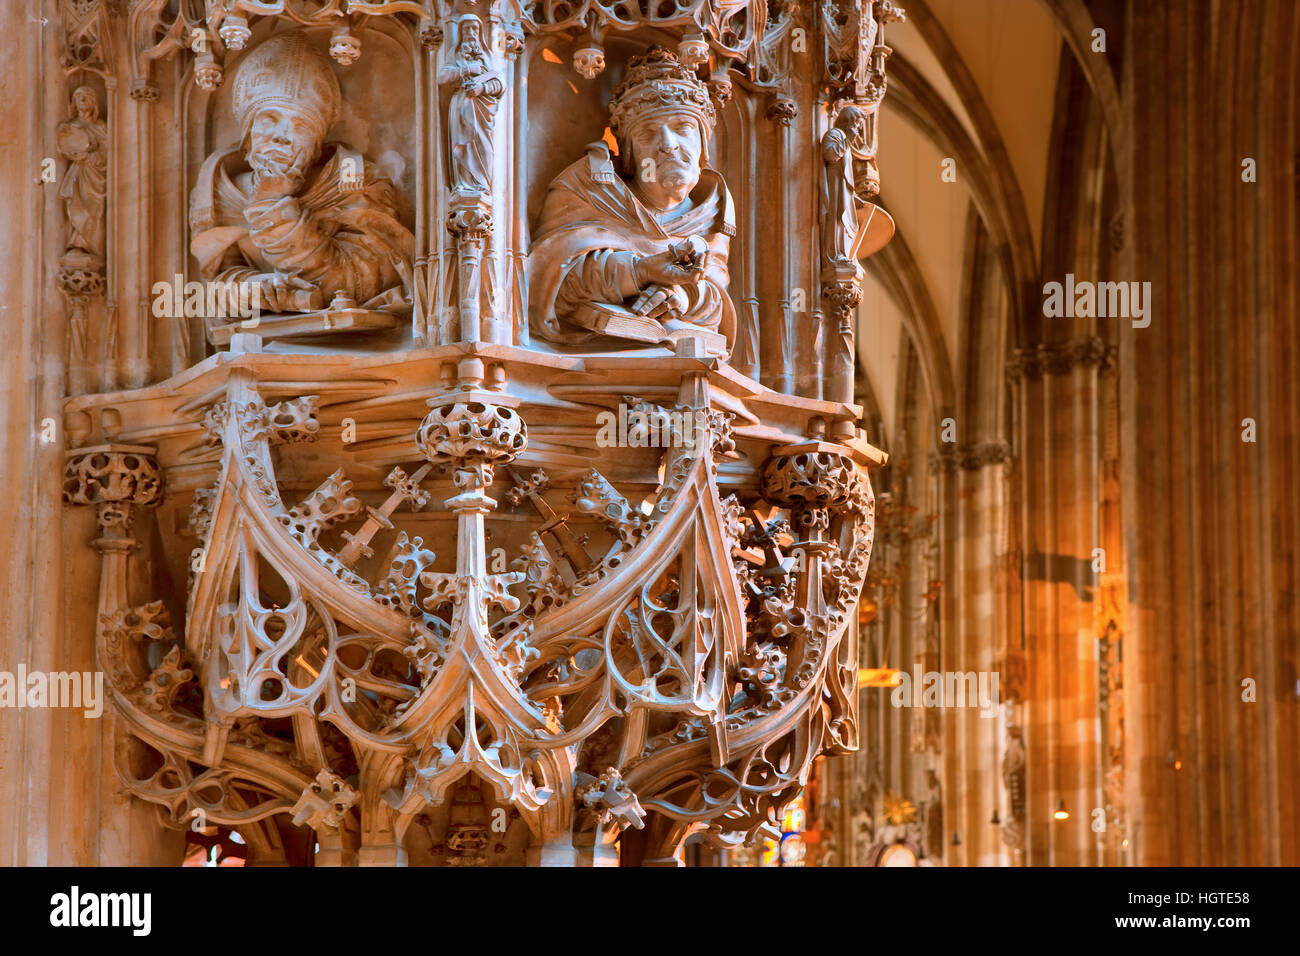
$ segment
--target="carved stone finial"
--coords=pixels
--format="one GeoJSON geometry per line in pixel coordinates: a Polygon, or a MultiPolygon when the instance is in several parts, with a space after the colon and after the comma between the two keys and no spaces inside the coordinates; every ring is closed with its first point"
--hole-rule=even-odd
{"type": "Polygon", "coordinates": [[[469,460],[494,464],[512,461],[527,444],[527,431],[522,418],[511,408],[486,402],[449,400],[430,409],[417,432],[416,443],[429,462],[469,460]]]}
{"type": "Polygon", "coordinates": [[[129,550],[132,546],[129,535],[135,506],[155,507],[162,499],[162,476],[152,449],[110,445],[83,449],[69,455],[65,464],[63,484],[63,499],[66,504],[97,505],[97,519],[103,535],[95,544],[102,550],[129,550]]]}
{"type": "Polygon", "coordinates": [[[597,777],[580,773],[575,775],[576,782],[575,797],[586,807],[595,809],[598,821],[604,825],[615,821],[619,827],[644,828],[645,811],[634,793],[616,768],[609,767],[597,777]]]}
{"type": "Polygon", "coordinates": [[[679,44],[677,52],[681,63],[688,69],[693,70],[708,62],[710,53],[709,46],[703,35],[697,33],[686,35],[679,44]]]}
{"type": "Polygon", "coordinates": [[[847,503],[859,478],[856,466],[847,456],[825,451],[811,451],[787,455],[775,455],[768,460],[763,472],[763,493],[765,498],[788,506],[820,508],[837,507],[847,503]]]}
{"type": "Polygon", "coordinates": [[[218,32],[225,46],[232,51],[240,51],[244,49],[252,34],[245,16],[238,14],[228,14],[224,19],[218,32]]]}
{"type": "Polygon", "coordinates": [[[80,450],[68,458],[64,468],[63,497],[65,503],[87,505],[114,502],[146,506],[158,505],[162,495],[162,477],[157,463],[150,453],[139,450],[125,450],[106,447],[80,450]]]}
{"type": "Polygon", "coordinates": [[[349,67],[361,57],[361,39],[351,32],[350,24],[344,23],[335,29],[332,35],[329,48],[330,56],[342,66],[349,67]]]}
{"type": "Polygon", "coordinates": [[[198,54],[196,58],[194,69],[194,77],[196,85],[206,92],[211,92],[218,88],[223,81],[224,75],[222,66],[216,62],[213,55],[209,50],[198,54]]]}
{"type": "Polygon", "coordinates": [[[606,62],[606,55],[603,47],[594,43],[576,49],[573,55],[573,69],[580,75],[586,79],[593,79],[605,70],[606,62]]]}
{"type": "Polygon", "coordinates": [[[360,799],[360,795],[340,777],[327,768],[323,768],[318,773],[314,781],[304,789],[302,795],[292,809],[294,826],[306,825],[315,830],[338,828],[348,810],[360,799]]]}

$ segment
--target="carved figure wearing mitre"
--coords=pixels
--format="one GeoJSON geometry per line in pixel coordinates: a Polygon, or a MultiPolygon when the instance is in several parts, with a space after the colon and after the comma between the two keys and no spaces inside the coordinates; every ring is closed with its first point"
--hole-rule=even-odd
{"type": "Polygon", "coordinates": [[[735,231],[733,201],[720,174],[705,165],[705,152],[717,118],[706,86],[668,50],[656,47],[631,60],[610,104],[610,126],[618,145],[619,171],[605,142],[590,143],[585,156],[562,171],[548,187],[529,258],[529,290],[532,327],[539,337],[559,344],[578,345],[595,339],[658,342],[671,340],[677,332],[705,329],[733,342],[735,313],[727,291],[729,242],[735,231]]]}
{"type": "Polygon", "coordinates": [[[312,47],[305,33],[297,31],[273,36],[248,54],[238,67],[232,90],[234,112],[241,132],[241,144],[216,151],[204,162],[190,200],[191,246],[204,279],[254,283],[260,294],[261,309],[268,312],[300,312],[320,309],[338,293],[367,308],[405,308],[399,264],[411,264],[415,238],[398,220],[396,188],[368,160],[342,143],[324,142],[341,109],[341,90],[330,63],[312,47]]]}

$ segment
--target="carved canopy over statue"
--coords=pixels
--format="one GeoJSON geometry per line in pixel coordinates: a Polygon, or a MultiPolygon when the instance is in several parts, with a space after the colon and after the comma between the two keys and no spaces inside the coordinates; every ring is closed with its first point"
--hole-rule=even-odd
{"type": "Polygon", "coordinates": [[[102,561],[96,652],[130,748],[113,741],[124,791],[162,807],[164,825],[187,830],[199,809],[211,826],[239,833],[252,861],[336,865],[677,864],[691,836],[731,848],[776,833],[781,807],[805,785],[815,756],[858,747],[856,607],[874,539],[874,499],[866,471],[886,460],[857,430],[853,390],[860,248],[889,217],[873,207],[874,122],[885,54],[872,3],[782,4],[693,0],[657,6],[433,0],[147,3],[109,21],[129,46],[130,83],[73,90],[74,117],[59,116],[69,246],[60,262],[76,356],[98,346],[133,377],[68,400],[67,504],[98,507],[102,561]],[[190,252],[210,310],[217,281],[252,284],[267,316],[207,328],[208,353],[187,321],[203,308],[187,281],[184,312],[138,308],[139,290],[180,278],[190,252]],[[133,606],[126,585],[133,550],[146,552],[155,599],[133,606]],[[189,250],[179,247],[174,197],[190,189],[189,250]],[[159,509],[135,539],[129,521],[142,508],[159,509]],[[126,95],[149,120],[118,123],[126,95]],[[122,169],[153,189],[113,190],[122,169]],[[618,85],[596,80],[607,54],[618,85]],[[112,293],[102,309],[87,301],[93,287],[112,293]]]}
{"type": "Polygon", "coordinates": [[[720,174],[704,165],[705,152],[717,118],[706,86],[669,51],[656,47],[631,61],[610,105],[610,129],[618,139],[620,170],[603,141],[589,144],[586,155],[559,174],[548,188],[529,258],[529,289],[534,331],[543,339],[568,346],[603,337],[653,343],[668,340],[683,332],[701,330],[721,334],[729,347],[734,337],[735,311],[727,292],[729,243],[736,230],[732,199],[720,174]]]}
{"type": "Polygon", "coordinates": [[[401,267],[413,259],[414,237],[398,220],[395,188],[372,164],[342,143],[325,143],[326,134],[338,117],[342,94],[329,62],[316,52],[302,31],[276,35],[255,48],[240,65],[234,84],[233,107],[242,136],[240,144],[217,150],[204,161],[190,201],[191,246],[204,279],[253,283],[261,295],[261,307],[268,312],[304,312],[322,308],[338,294],[369,308],[400,305],[402,298],[401,267]]]}

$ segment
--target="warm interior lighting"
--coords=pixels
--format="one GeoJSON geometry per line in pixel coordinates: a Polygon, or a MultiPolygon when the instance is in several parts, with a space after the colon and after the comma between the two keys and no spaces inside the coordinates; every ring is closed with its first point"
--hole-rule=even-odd
{"type": "Polygon", "coordinates": [[[308,663],[301,653],[295,658],[295,662],[299,664],[311,673],[313,680],[319,676],[319,672],[308,663]]]}
{"type": "Polygon", "coordinates": [[[859,605],[859,625],[865,627],[875,621],[878,615],[879,608],[877,602],[869,598],[865,598],[859,605]]]}
{"type": "Polygon", "coordinates": [[[1066,808],[1063,800],[1059,800],[1056,811],[1054,813],[1054,819],[1062,821],[1068,819],[1070,815],[1066,808]]]}
{"type": "Polygon", "coordinates": [[[858,673],[858,687],[897,687],[901,682],[901,671],[897,669],[883,668],[859,668],[858,673]]]}

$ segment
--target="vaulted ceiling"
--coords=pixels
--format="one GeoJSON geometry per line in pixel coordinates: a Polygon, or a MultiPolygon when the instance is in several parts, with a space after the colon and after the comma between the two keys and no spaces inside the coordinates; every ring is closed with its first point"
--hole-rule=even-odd
{"type": "Polygon", "coordinates": [[[962,323],[972,321],[967,302],[973,244],[979,231],[990,237],[1001,259],[1002,300],[1006,309],[1016,309],[1016,285],[1038,278],[1061,56],[1073,56],[1068,39],[1095,25],[1084,0],[909,0],[906,23],[891,25],[885,42],[894,50],[888,64],[890,86],[879,119],[879,162],[882,184],[881,201],[897,222],[897,236],[887,251],[869,263],[859,315],[858,348],[868,405],[872,404],[885,433],[873,437],[890,444],[900,427],[899,386],[910,343],[916,350],[924,385],[935,408],[947,407],[962,387],[963,351],[970,347],[962,323]],[[943,176],[947,159],[955,177],[954,183],[943,176]]]}

